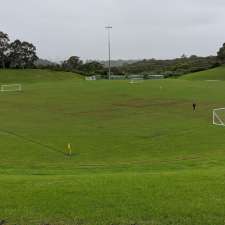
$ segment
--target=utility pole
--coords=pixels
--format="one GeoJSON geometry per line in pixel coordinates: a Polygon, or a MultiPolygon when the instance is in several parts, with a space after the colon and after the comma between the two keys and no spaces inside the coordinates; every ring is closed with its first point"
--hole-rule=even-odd
{"type": "Polygon", "coordinates": [[[107,29],[108,33],[108,54],[109,58],[108,67],[109,71],[108,72],[108,79],[111,80],[111,42],[110,35],[110,31],[112,28],[112,26],[106,26],[108,27],[104,27],[107,29]]]}

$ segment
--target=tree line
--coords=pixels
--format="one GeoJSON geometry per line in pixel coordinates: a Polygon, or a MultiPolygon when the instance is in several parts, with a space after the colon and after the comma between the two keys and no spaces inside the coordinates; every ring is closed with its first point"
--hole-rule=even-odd
{"type": "Polygon", "coordinates": [[[36,54],[36,48],[33,44],[26,41],[16,40],[12,42],[11,43],[8,34],[4,33],[5,32],[0,31],[0,68],[28,68],[32,68],[34,67],[34,63],[38,58],[36,54]]]}
{"type": "Polygon", "coordinates": [[[218,51],[216,56],[212,56],[202,57],[194,55],[189,56],[189,57],[184,54],[179,58],[167,60],[148,59],[140,60],[136,62],[132,63],[126,63],[118,67],[114,68],[118,75],[123,74],[123,75],[130,74],[140,74],[145,76],[150,75],[163,75],[167,77],[175,76],[173,77],[184,75],[184,74],[196,72],[206,70],[220,66],[225,64],[225,42],[222,47],[218,51]]]}
{"type": "Polygon", "coordinates": [[[36,48],[33,44],[26,41],[17,40],[10,42],[9,35],[1,31],[0,32],[0,68],[4,69],[7,68],[23,69],[28,68],[39,68],[75,72],[86,75],[91,75],[96,74],[105,75],[107,74],[107,70],[101,63],[96,61],[92,61],[85,63],[77,56],[72,56],[68,59],[60,63],[53,63],[46,60],[40,60],[36,53],[36,48]]]}
{"type": "Polygon", "coordinates": [[[54,63],[47,60],[40,59],[35,62],[35,64],[36,68],[43,69],[48,69],[58,71],[62,71],[78,73],[82,75],[88,76],[97,75],[101,75],[106,77],[108,69],[100,62],[96,61],[89,61],[85,62],[81,60],[78,56],[71,56],[66,60],[59,63],[54,63]]]}
{"type": "MultiPolygon", "coordinates": [[[[184,74],[202,71],[217,67],[225,64],[225,42],[222,47],[218,51],[216,56],[212,56],[202,57],[194,55],[189,56],[189,57],[184,54],[179,58],[168,60],[147,59],[138,61],[130,62],[128,59],[127,64],[125,60],[120,66],[115,60],[111,70],[112,74],[117,75],[127,75],[131,74],[152,75],[158,74],[159,75],[164,75],[165,77],[178,76],[184,75],[184,74]]],[[[86,75],[91,75],[95,74],[102,75],[102,77],[107,77],[108,71],[107,66],[107,62],[100,62],[92,61],[84,63],[76,56],[72,56],[67,60],[63,62],[60,68],[64,70],[71,71],[75,70],[75,71],[84,73],[86,75]]],[[[121,60],[118,61],[121,63],[121,60]]]]}
{"type": "Polygon", "coordinates": [[[163,75],[167,77],[174,76],[180,76],[185,74],[190,73],[201,71],[213,68],[219,66],[220,64],[216,56],[201,57],[193,55],[189,57],[183,55],[182,57],[174,59],[168,60],[160,60],[154,59],[144,60],[137,62],[133,64],[125,65],[120,68],[125,74],[132,74],[153,75],[163,75]]]}

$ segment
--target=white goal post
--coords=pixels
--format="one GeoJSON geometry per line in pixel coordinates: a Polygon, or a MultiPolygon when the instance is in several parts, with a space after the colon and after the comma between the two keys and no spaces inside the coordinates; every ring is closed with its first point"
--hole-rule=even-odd
{"type": "Polygon", "coordinates": [[[216,108],[218,109],[214,109],[213,112],[213,125],[221,126],[225,126],[225,108],[216,108]]]}
{"type": "Polygon", "coordinates": [[[96,81],[97,80],[96,76],[88,76],[90,77],[85,77],[85,80],[88,81],[96,81]]]}
{"type": "Polygon", "coordinates": [[[0,85],[0,91],[3,92],[11,92],[22,91],[22,85],[20,84],[6,84],[8,85],[4,84],[6,85],[0,85]]]}

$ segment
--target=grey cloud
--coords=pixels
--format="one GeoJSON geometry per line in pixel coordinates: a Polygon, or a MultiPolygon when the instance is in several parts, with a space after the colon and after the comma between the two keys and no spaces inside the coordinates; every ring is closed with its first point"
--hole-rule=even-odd
{"type": "Polygon", "coordinates": [[[215,54],[216,50],[225,40],[224,26],[225,16],[224,12],[225,8],[225,0],[219,0],[122,0],[22,0],[18,1],[14,0],[9,0],[1,3],[3,7],[0,16],[0,29],[9,33],[12,39],[19,38],[31,41],[38,46],[38,52],[41,57],[53,59],[63,59],[71,55],[78,55],[85,59],[89,58],[96,59],[103,59],[107,57],[106,34],[104,27],[108,24],[113,25],[112,38],[112,50],[113,58],[170,58],[179,56],[183,53],[204,55],[215,54]]]}

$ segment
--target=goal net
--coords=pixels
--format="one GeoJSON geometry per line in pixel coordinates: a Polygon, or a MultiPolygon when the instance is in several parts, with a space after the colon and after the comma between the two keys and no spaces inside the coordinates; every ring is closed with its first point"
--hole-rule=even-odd
{"type": "Polygon", "coordinates": [[[213,112],[213,125],[221,126],[225,126],[225,108],[217,108],[219,109],[214,109],[213,112]]]}
{"type": "Polygon", "coordinates": [[[22,85],[20,84],[9,84],[7,85],[1,85],[0,87],[0,91],[3,92],[11,92],[22,91],[22,85]]]}
{"type": "Polygon", "coordinates": [[[85,80],[88,81],[93,81],[97,80],[96,76],[91,76],[89,77],[85,77],[85,80]]]}

